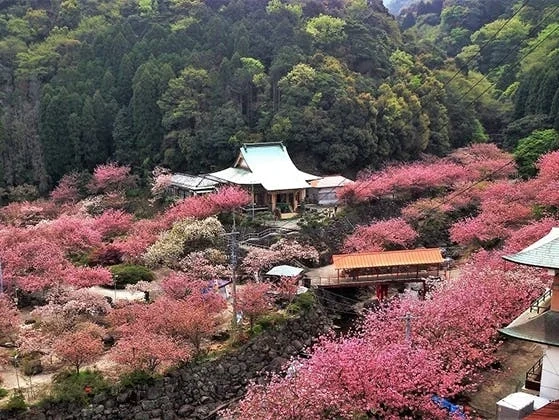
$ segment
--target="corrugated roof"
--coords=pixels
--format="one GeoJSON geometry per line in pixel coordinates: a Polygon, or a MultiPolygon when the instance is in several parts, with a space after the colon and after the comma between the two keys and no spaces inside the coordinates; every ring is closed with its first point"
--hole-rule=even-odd
{"type": "Polygon", "coordinates": [[[543,407],[538,409],[532,413],[523,418],[525,420],[546,420],[559,419],[559,401],[551,402],[543,407]]]}
{"type": "Polygon", "coordinates": [[[506,260],[520,264],[551,269],[559,269],[559,228],[554,227],[547,235],[516,254],[502,257],[506,260]]]}
{"type": "Polygon", "coordinates": [[[375,267],[401,266],[414,265],[423,265],[442,264],[444,259],[439,248],[427,248],[423,249],[360,253],[333,255],[334,269],[374,268],[375,267]]]}
{"type": "Polygon", "coordinates": [[[202,190],[211,189],[219,183],[201,176],[196,176],[180,173],[176,173],[171,176],[170,186],[171,185],[192,190],[202,190]]]}
{"type": "Polygon", "coordinates": [[[340,175],[333,176],[329,176],[319,179],[311,181],[310,183],[313,188],[335,188],[355,182],[344,177],[340,175]]]}

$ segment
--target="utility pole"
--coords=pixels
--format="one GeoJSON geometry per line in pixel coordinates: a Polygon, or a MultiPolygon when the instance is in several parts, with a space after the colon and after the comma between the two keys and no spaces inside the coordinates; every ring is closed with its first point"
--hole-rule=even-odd
{"type": "Polygon", "coordinates": [[[235,214],[233,211],[233,223],[232,230],[229,234],[230,240],[230,253],[231,275],[231,280],[232,288],[231,286],[232,296],[233,322],[233,326],[236,331],[237,327],[237,307],[236,284],[236,280],[237,258],[238,254],[237,239],[238,232],[236,230],[235,218],[235,214]]]}
{"type": "Polygon", "coordinates": [[[4,289],[3,276],[2,265],[0,261],[0,294],[2,294],[4,293],[4,289]]]}
{"type": "Polygon", "coordinates": [[[411,343],[411,321],[413,318],[413,317],[408,311],[405,316],[402,318],[404,319],[406,324],[405,327],[405,336],[406,342],[411,343]]]}

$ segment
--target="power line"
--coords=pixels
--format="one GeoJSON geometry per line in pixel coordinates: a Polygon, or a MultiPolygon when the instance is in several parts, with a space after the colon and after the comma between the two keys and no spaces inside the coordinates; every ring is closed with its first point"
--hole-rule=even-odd
{"type": "Polygon", "coordinates": [[[462,69],[464,68],[468,69],[468,65],[478,56],[482,54],[481,53],[492,41],[496,39],[497,35],[515,18],[525,6],[527,6],[530,0],[526,0],[518,9],[515,13],[513,13],[495,33],[488,39],[486,41],[480,48],[478,52],[474,55],[460,68],[456,72],[452,77],[443,84],[443,88],[447,86],[451,81],[455,79],[458,74],[460,74],[462,69]]]}
{"type": "MultiPolygon", "coordinates": [[[[530,30],[528,37],[532,37],[536,32],[535,30],[541,25],[542,25],[547,18],[558,10],[559,6],[557,6],[550,12],[545,16],[542,19],[539,23],[530,30]]],[[[477,86],[483,81],[487,79],[487,75],[482,75],[482,77],[467,90],[462,96],[459,100],[465,97],[469,93],[477,86]]],[[[510,56],[515,52],[517,52],[517,48],[512,49],[504,56],[501,59],[495,66],[496,68],[500,65],[510,56]]],[[[555,30],[549,34],[533,48],[529,52],[518,59],[517,61],[519,61],[530,53],[536,48],[552,34],[555,30]]],[[[477,96],[475,100],[468,104],[468,106],[470,105],[482,96],[486,92],[494,86],[490,85],[489,87],[484,90],[481,94],[477,96]]]]}
{"type": "MultiPolygon", "coordinates": [[[[432,212],[456,197],[461,195],[488,179],[495,175],[515,161],[511,160],[474,183],[463,189],[455,192],[435,207],[423,210],[425,213],[432,212]]],[[[526,0],[520,7],[482,46],[478,52],[478,54],[490,44],[496,37],[529,2],[531,0],[526,0]]],[[[519,61],[531,53],[548,38],[559,29],[559,27],[557,27],[548,34],[521,57],[517,60],[519,61]]],[[[544,16],[538,24],[533,27],[528,36],[533,36],[537,28],[544,23],[547,18],[555,13],[559,8],[559,6],[557,6],[544,16]]],[[[487,78],[485,75],[481,78],[456,100],[457,103],[464,98],[480,83],[487,78]]],[[[494,86],[490,85],[465,106],[469,107],[472,105],[488,91],[494,86]]],[[[362,183],[354,191],[354,193],[365,188],[377,178],[373,178],[362,183]]],[[[516,49],[511,49],[497,64],[497,66],[504,62],[516,49]]],[[[459,69],[452,77],[443,84],[443,89],[460,73],[459,69]]],[[[280,229],[286,226],[289,222],[287,220],[284,224],[279,226],[280,229]]],[[[347,217],[342,218],[353,226],[347,217]]],[[[344,185],[342,180],[336,187],[344,185]]],[[[448,129],[450,122],[445,125],[448,129]]],[[[474,56],[466,64],[470,63],[474,56]]]]}
{"type": "MultiPolygon", "coordinates": [[[[557,27],[548,34],[541,40],[535,45],[526,53],[517,60],[519,61],[528,55],[532,52],[548,38],[559,29],[559,27],[557,27]]],[[[532,32],[542,24],[548,17],[556,12],[559,8],[557,5],[552,11],[546,14],[542,19],[536,26],[532,28],[531,35],[533,35],[532,32]]],[[[458,102],[467,96],[468,93],[486,78],[485,74],[481,79],[480,79],[467,91],[458,98],[455,102],[458,102]]],[[[494,87],[491,85],[485,89],[471,101],[466,105],[466,108],[470,106],[480,98],[489,90],[494,87]]],[[[358,191],[367,187],[371,183],[375,180],[374,177],[373,179],[366,181],[359,186],[354,192],[354,193],[358,191]]],[[[497,65],[501,64],[507,58],[511,55],[513,51],[516,51],[516,49],[511,49],[509,53],[504,56],[497,65]]],[[[445,126],[447,129],[449,126],[449,122],[445,126]]],[[[506,166],[514,162],[511,160],[506,166]]],[[[504,168],[500,168],[496,171],[502,170],[504,168]]],[[[453,77],[457,76],[455,74],[453,77]]],[[[493,174],[496,172],[494,170],[493,174]]]]}

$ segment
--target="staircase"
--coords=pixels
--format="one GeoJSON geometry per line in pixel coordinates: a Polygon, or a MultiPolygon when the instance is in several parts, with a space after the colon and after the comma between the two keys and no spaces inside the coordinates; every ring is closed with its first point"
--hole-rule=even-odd
{"type": "Polygon", "coordinates": [[[540,391],[542,370],[543,356],[526,372],[525,385],[526,389],[538,392],[540,391]]]}
{"type": "Polygon", "coordinates": [[[271,227],[258,232],[253,232],[242,235],[239,241],[240,245],[267,247],[279,237],[285,237],[293,235],[298,232],[295,230],[282,227],[271,227]]]}

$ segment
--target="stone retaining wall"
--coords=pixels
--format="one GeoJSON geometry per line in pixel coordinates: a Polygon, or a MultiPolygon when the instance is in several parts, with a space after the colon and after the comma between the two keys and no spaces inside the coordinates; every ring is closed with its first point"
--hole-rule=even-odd
{"type": "MultiPolygon", "coordinates": [[[[263,372],[276,371],[291,357],[298,354],[311,344],[316,337],[330,328],[329,320],[320,308],[315,308],[306,314],[302,314],[271,330],[267,330],[236,351],[227,354],[215,360],[192,364],[170,373],[150,386],[140,385],[122,391],[115,395],[102,394],[94,396],[92,404],[87,408],[56,404],[52,404],[34,408],[15,417],[26,420],[57,419],[135,419],[139,420],[188,418],[193,419],[209,419],[215,417],[215,412],[229,401],[233,401],[243,396],[249,381],[263,377],[263,372]]],[[[13,419],[15,415],[0,411],[0,419],[13,419]]]]}

